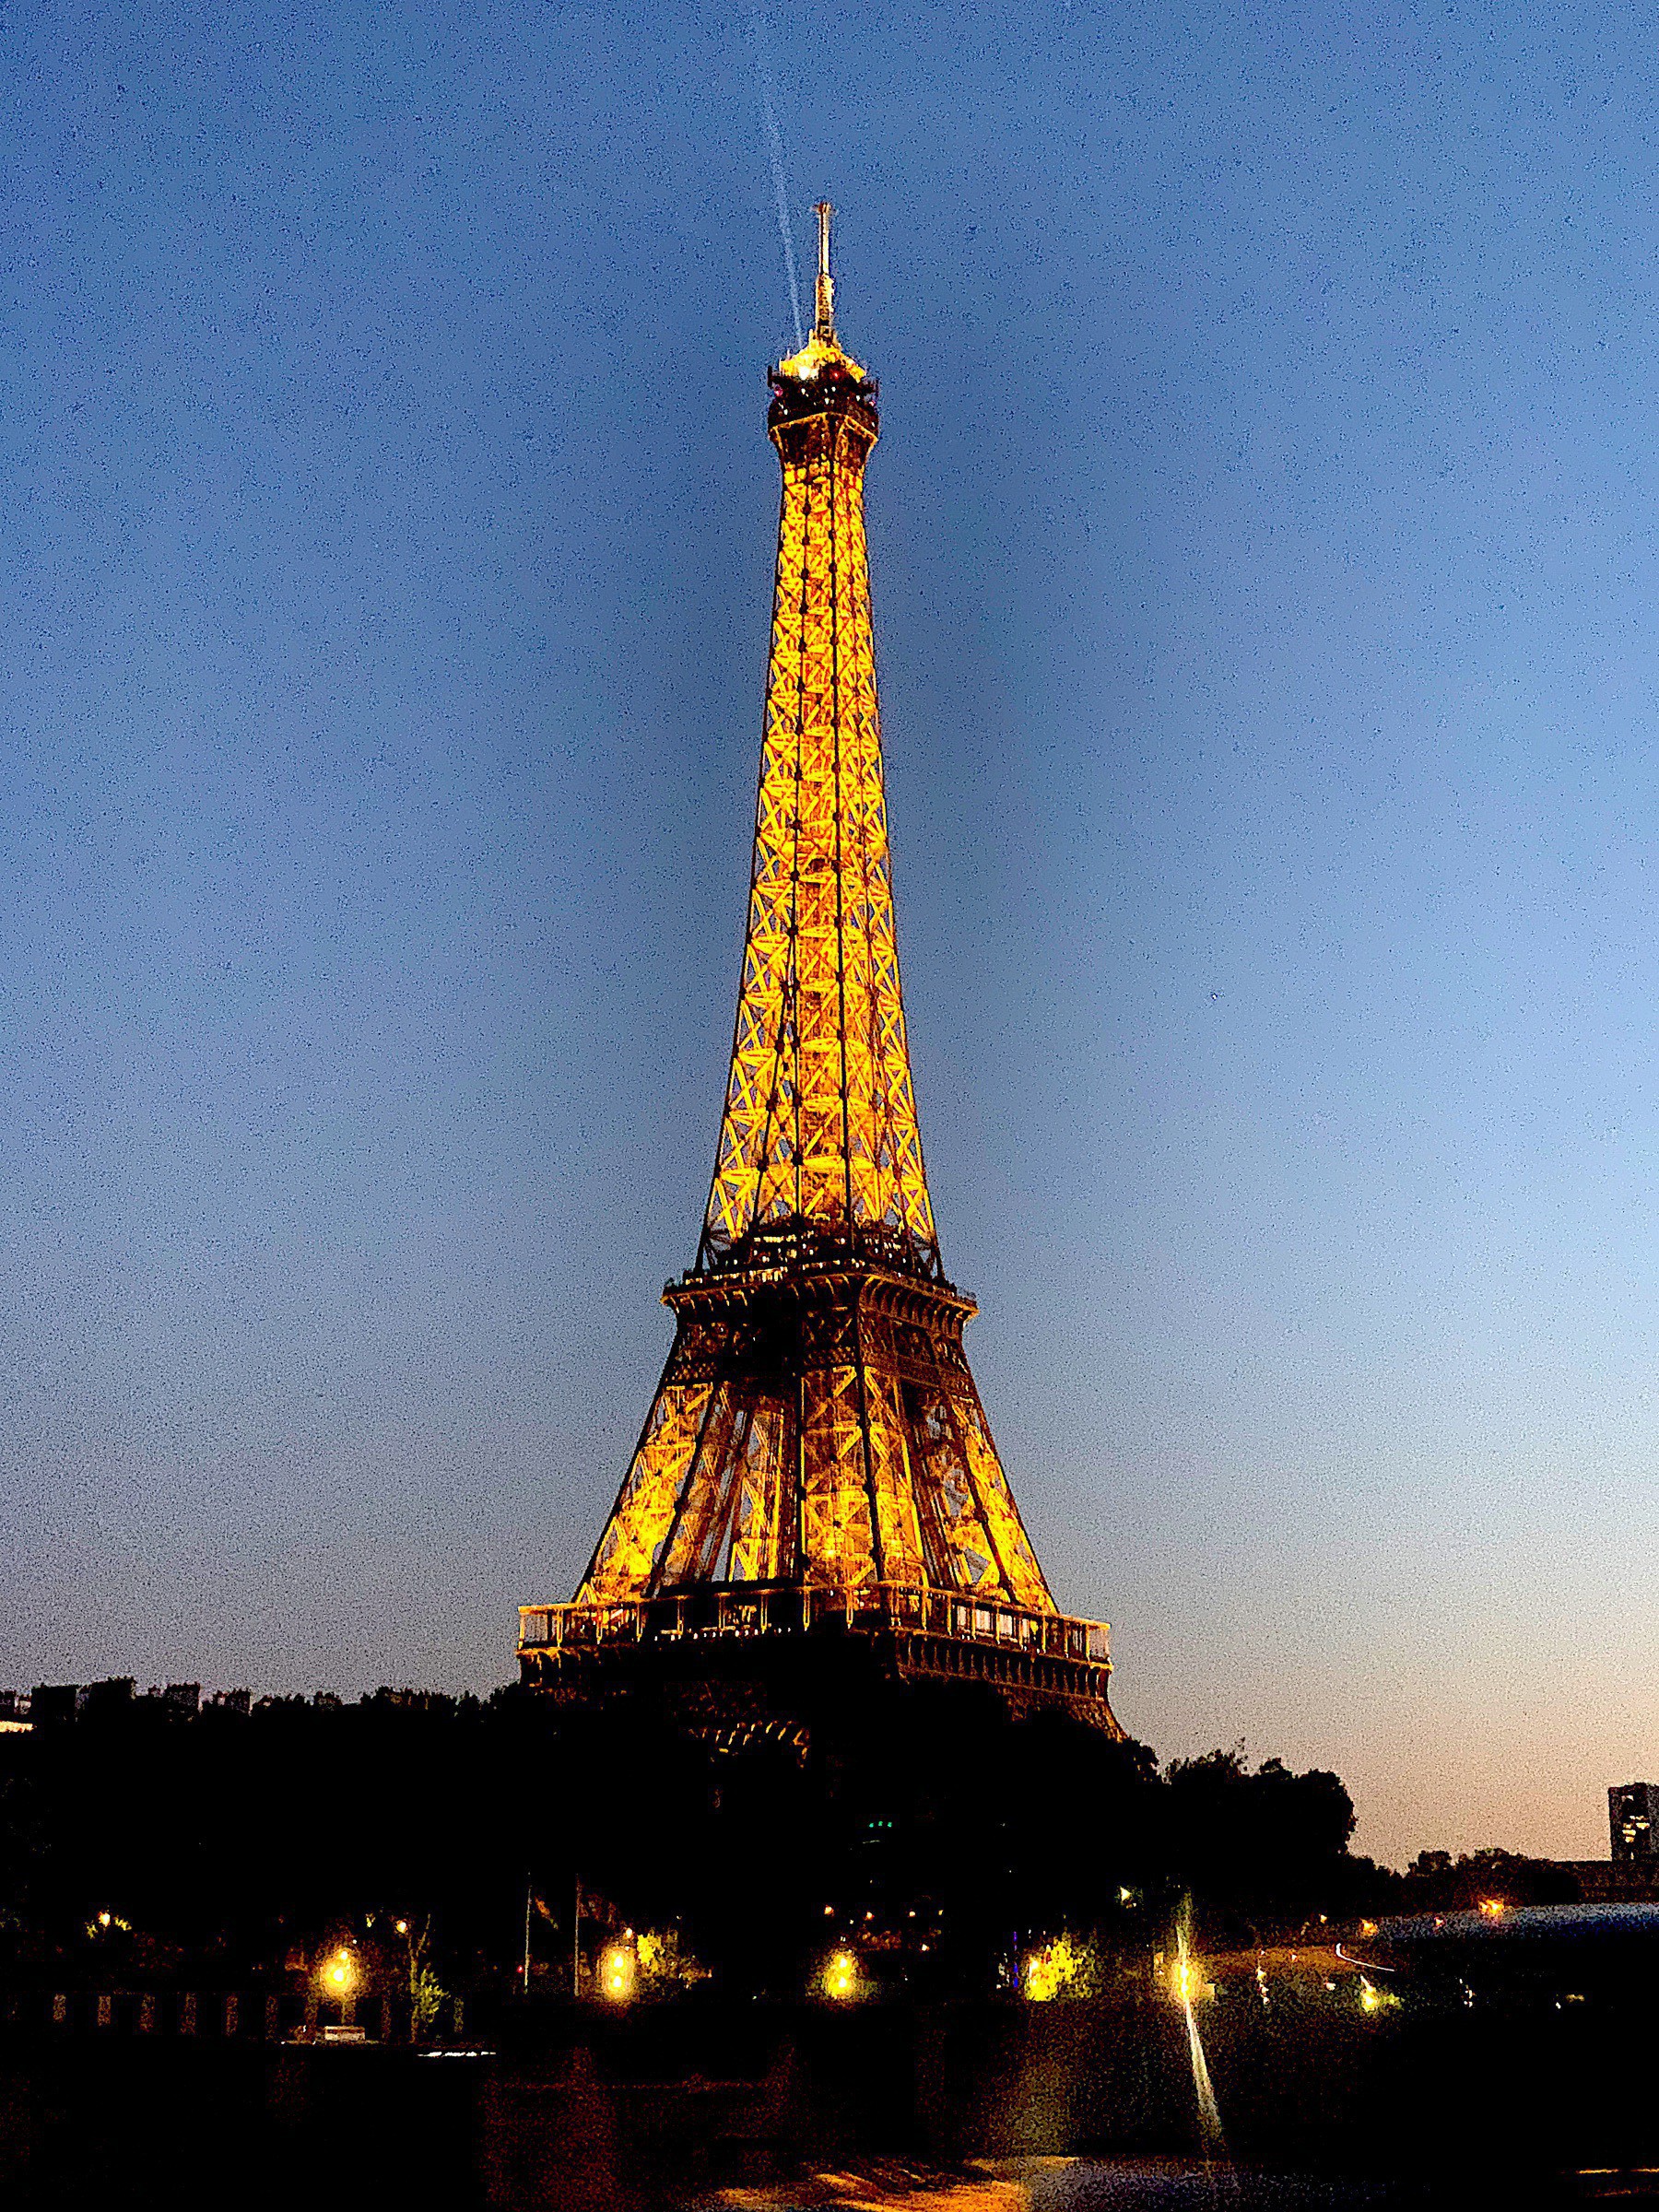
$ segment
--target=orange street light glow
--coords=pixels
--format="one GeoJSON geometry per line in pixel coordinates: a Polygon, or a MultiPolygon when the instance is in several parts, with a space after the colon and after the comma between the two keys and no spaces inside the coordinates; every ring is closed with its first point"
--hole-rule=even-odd
{"type": "Polygon", "coordinates": [[[826,1969],[824,1985],[828,1994],[837,1999],[850,1998],[857,1993],[857,1960],[852,1953],[842,1950],[832,1955],[826,1969]]]}
{"type": "Polygon", "coordinates": [[[599,1983],[602,1994],[613,2001],[625,2002],[634,1994],[637,1963],[633,1950],[625,1943],[617,1943],[608,1947],[602,1955],[599,1965],[599,1983]]]}

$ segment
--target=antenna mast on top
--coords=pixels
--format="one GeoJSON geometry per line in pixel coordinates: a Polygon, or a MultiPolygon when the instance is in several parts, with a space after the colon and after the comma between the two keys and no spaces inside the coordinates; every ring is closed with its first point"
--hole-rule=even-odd
{"type": "Polygon", "coordinates": [[[818,224],[818,260],[817,275],[815,335],[828,343],[834,342],[833,289],[830,259],[830,224],[833,210],[830,204],[826,201],[817,203],[814,209],[818,224]]]}

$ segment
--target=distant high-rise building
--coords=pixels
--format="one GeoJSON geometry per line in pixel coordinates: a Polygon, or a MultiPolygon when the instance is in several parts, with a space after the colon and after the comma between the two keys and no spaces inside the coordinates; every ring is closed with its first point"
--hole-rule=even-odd
{"type": "Polygon", "coordinates": [[[1609,1787],[1608,1795],[1611,1857],[1614,1862],[1650,1861],[1659,1858],[1659,1784],[1642,1781],[1609,1787]]]}

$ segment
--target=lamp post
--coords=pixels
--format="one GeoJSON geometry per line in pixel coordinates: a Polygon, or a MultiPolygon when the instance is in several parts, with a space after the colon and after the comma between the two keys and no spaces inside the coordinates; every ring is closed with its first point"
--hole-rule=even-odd
{"type": "Polygon", "coordinates": [[[624,1942],[615,1942],[606,1947],[599,1961],[598,1985],[601,1994],[613,2003],[625,2003],[634,1995],[637,1970],[636,1955],[631,1946],[624,1942]]]}
{"type": "Polygon", "coordinates": [[[326,1959],[322,1970],[322,1979],[325,1994],[340,2003],[342,2025],[351,2025],[355,2017],[355,1994],[359,1977],[357,1961],[349,1948],[343,1945],[326,1959]]]}
{"type": "Polygon", "coordinates": [[[859,1964],[855,1954],[846,1949],[839,1949],[831,1955],[824,1970],[823,1985],[826,1994],[832,1999],[842,2001],[853,1999],[859,1994],[859,1964]]]}

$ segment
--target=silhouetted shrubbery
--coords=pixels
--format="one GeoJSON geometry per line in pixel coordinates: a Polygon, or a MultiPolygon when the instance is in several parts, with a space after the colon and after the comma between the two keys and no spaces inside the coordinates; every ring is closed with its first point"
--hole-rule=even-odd
{"type": "Polygon", "coordinates": [[[922,1989],[987,1989],[1015,1945],[1069,1927],[1144,1962],[1159,1917],[1188,1888],[1215,1917],[1257,1927],[1389,1907],[1402,1881],[1347,1852],[1354,1808],[1337,1776],[1217,1752],[1159,1771],[1152,1753],[1053,1712],[1015,1723],[992,1693],[969,1686],[916,1684],[873,1699],[815,1737],[804,1762],[781,1744],[732,1751],[650,1715],[574,1713],[514,1688],[482,1700],[384,1689],[359,1700],[273,1699],[195,1707],[193,1696],[134,1698],[123,1684],[55,1704],[30,1734],[0,1737],[0,1903],[14,1950],[62,1956],[86,1944],[88,1922],[110,1912],[102,1955],[161,1972],[170,1958],[219,1957],[228,1971],[279,1971],[330,1929],[379,1913],[429,1920],[446,1975],[477,1981],[521,1966],[527,1888],[539,1971],[551,1987],[569,1971],[572,1901],[580,1880],[593,1916],[677,1930],[681,1944],[732,1987],[798,1988],[827,1945],[846,1931],[922,1989]]]}

